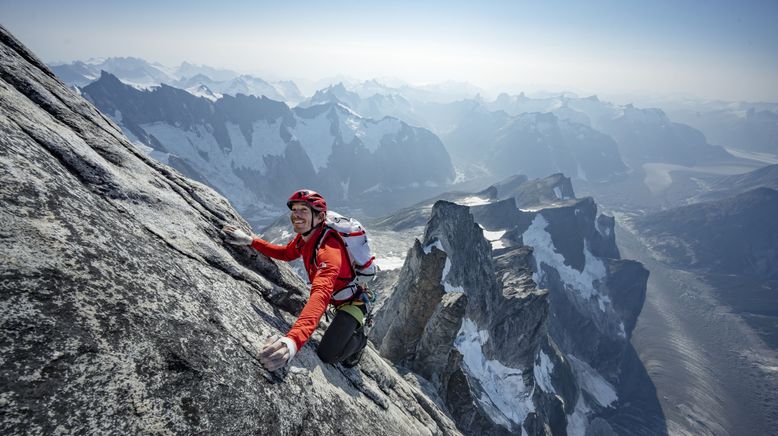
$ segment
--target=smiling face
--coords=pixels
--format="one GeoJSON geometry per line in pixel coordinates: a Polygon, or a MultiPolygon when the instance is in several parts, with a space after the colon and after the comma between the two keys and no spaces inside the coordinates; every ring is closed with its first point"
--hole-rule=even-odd
{"type": "Polygon", "coordinates": [[[313,212],[307,204],[302,202],[293,203],[291,207],[290,218],[295,233],[303,233],[308,231],[320,223],[321,221],[320,213],[313,214],[313,212]]]}

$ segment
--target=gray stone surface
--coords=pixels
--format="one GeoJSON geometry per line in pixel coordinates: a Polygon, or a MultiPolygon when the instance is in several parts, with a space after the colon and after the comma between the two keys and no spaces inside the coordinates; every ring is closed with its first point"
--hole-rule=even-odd
{"type": "Polygon", "coordinates": [[[453,344],[460,327],[467,305],[467,298],[464,293],[457,292],[444,294],[426,325],[416,349],[415,359],[411,367],[414,371],[432,382],[439,392],[447,385],[446,375],[452,372],[448,365],[455,350],[450,346],[453,344]]]}
{"type": "Polygon", "coordinates": [[[222,242],[219,229],[225,221],[248,227],[223,196],[142,155],[121,133],[118,127],[63,84],[31,53],[0,26],[0,234],[0,434],[458,434],[453,422],[420,388],[407,381],[369,347],[357,371],[321,363],[314,351],[321,329],[301,351],[286,371],[270,374],[259,365],[256,351],[269,335],[285,332],[306,299],[305,284],[284,264],[278,264],[247,248],[236,248],[222,242]]]}
{"type": "Polygon", "coordinates": [[[414,357],[418,343],[429,320],[435,311],[444,293],[440,278],[444,267],[445,253],[436,249],[426,256],[420,244],[417,240],[409,253],[397,284],[390,298],[376,315],[375,327],[371,331],[371,339],[378,344],[382,355],[397,363],[402,364],[414,357]]]}

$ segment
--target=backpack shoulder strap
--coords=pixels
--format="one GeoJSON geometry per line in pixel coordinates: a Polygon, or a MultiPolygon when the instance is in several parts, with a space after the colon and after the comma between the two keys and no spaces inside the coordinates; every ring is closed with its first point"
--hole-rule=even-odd
{"type": "Polygon", "coordinates": [[[309,265],[312,266],[316,265],[317,255],[318,251],[323,243],[324,239],[327,234],[332,232],[332,228],[325,224],[322,224],[322,230],[319,234],[314,245],[309,261],[309,265]]]}
{"type": "MultiPolygon", "coordinates": [[[[323,228],[317,239],[309,261],[309,265],[312,266],[316,265],[317,261],[317,254],[326,237],[331,234],[334,237],[339,240],[344,250],[348,250],[347,246],[338,231],[325,224],[322,224],[323,228]]],[[[351,264],[350,257],[347,251],[347,256],[350,272],[351,270],[351,276],[347,278],[345,277],[338,277],[338,279],[349,283],[356,275],[353,264],[351,264]]]]}

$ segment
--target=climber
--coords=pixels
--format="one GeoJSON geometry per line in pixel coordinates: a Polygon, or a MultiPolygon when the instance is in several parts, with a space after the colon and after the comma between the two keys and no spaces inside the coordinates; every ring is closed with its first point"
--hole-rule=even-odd
{"type": "MultiPolygon", "coordinates": [[[[298,190],[289,198],[287,205],[290,210],[290,219],[296,236],[285,246],[274,245],[254,235],[250,235],[229,224],[222,229],[228,236],[227,242],[236,245],[250,245],[264,255],[289,262],[301,256],[311,285],[310,296],[298,318],[286,335],[279,338],[270,338],[259,352],[260,362],[270,371],[282,368],[289,362],[312,335],[334,294],[350,286],[354,274],[345,245],[337,232],[330,231],[323,234],[327,208],[326,200],[318,193],[310,190],[298,190]]],[[[347,367],[354,367],[359,361],[367,341],[363,325],[367,310],[359,292],[354,292],[352,298],[344,303],[338,304],[334,318],[324,334],[317,349],[318,356],[326,363],[341,363],[347,367]]]]}

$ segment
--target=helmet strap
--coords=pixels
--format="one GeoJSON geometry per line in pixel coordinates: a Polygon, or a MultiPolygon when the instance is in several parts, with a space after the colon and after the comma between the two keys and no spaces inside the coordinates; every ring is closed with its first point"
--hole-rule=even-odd
{"type": "Polygon", "coordinates": [[[304,237],[306,237],[311,233],[317,228],[321,226],[324,222],[323,219],[318,225],[314,226],[313,223],[315,217],[319,212],[315,211],[312,207],[309,206],[309,210],[311,211],[311,226],[309,230],[301,234],[304,237]]]}
{"type": "Polygon", "coordinates": [[[311,228],[307,231],[301,234],[304,237],[306,237],[316,229],[320,227],[323,223],[324,222],[320,222],[319,224],[315,226],[311,225],[311,228]]]}

